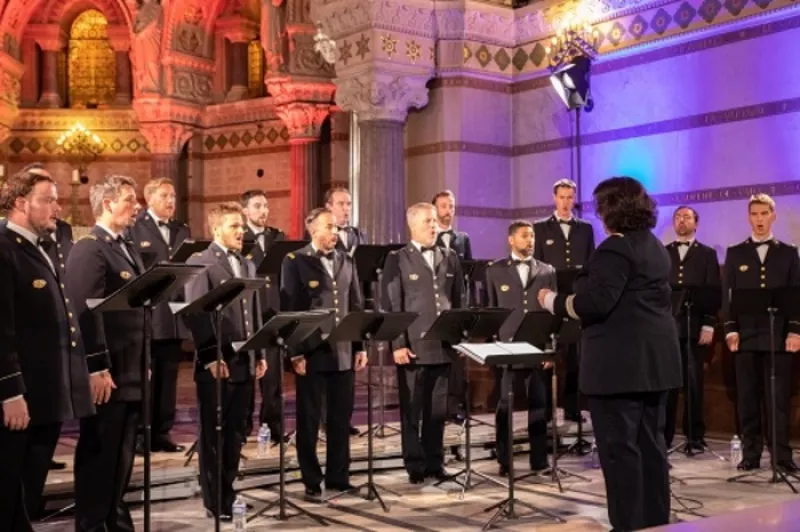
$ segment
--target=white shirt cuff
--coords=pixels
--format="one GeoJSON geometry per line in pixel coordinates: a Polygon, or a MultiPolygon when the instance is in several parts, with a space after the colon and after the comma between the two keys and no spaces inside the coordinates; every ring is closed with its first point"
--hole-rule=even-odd
{"type": "Polygon", "coordinates": [[[726,341],[729,337],[730,338],[735,335],[736,336],[740,335],[739,334],[738,332],[731,332],[725,335],[726,341]]]}
{"type": "Polygon", "coordinates": [[[20,399],[22,399],[25,397],[22,395],[18,395],[7,399],[3,401],[3,404],[9,403],[20,399]]]}
{"type": "Polygon", "coordinates": [[[706,325],[705,325],[701,327],[701,331],[710,332],[712,332],[713,334],[714,328],[714,327],[706,325]]]}

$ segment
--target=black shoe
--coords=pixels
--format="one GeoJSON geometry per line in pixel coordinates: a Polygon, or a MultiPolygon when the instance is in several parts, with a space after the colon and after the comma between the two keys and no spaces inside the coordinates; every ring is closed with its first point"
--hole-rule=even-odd
{"type": "Polygon", "coordinates": [[[360,435],[360,430],[356,427],[351,425],[349,429],[349,432],[351,436],[356,436],[360,435]]]}
{"type": "Polygon", "coordinates": [[[412,484],[420,484],[424,483],[425,477],[424,473],[414,472],[408,474],[409,478],[409,482],[412,484]]]}
{"type": "MultiPolygon", "coordinates": [[[[220,514],[220,521],[223,522],[233,522],[232,513],[227,513],[223,511],[224,512],[220,514]]],[[[207,518],[213,519],[215,517],[215,513],[212,510],[206,509],[206,514],[207,518]]]]}
{"type": "Polygon", "coordinates": [[[306,500],[310,499],[313,501],[317,500],[321,497],[322,491],[319,486],[306,486],[304,492],[306,500]]]}
{"type": "Polygon", "coordinates": [[[66,468],[66,464],[62,462],[58,462],[54,460],[50,460],[49,470],[62,470],[66,468]]]}
{"type": "Polygon", "coordinates": [[[452,475],[447,472],[444,468],[439,468],[438,470],[426,471],[424,475],[427,478],[433,478],[438,481],[446,481],[451,479],[452,475]]]}
{"type": "Polygon", "coordinates": [[[345,492],[355,491],[356,489],[352,484],[348,483],[330,483],[326,482],[325,486],[326,490],[334,491],[345,492]]]}
{"type": "Polygon", "coordinates": [[[750,471],[760,469],[760,463],[756,460],[744,459],[737,465],[737,469],[741,471],[750,471]]]}
{"type": "Polygon", "coordinates": [[[791,460],[782,460],[777,462],[777,467],[784,472],[789,473],[795,474],[799,471],[798,466],[791,460]]]}
{"type": "Polygon", "coordinates": [[[502,477],[506,477],[508,474],[508,467],[504,465],[500,464],[499,467],[498,472],[498,476],[502,477]]]}
{"type": "Polygon", "coordinates": [[[177,453],[185,451],[185,446],[177,444],[169,439],[168,437],[156,438],[151,445],[152,452],[156,452],[177,453]]]}

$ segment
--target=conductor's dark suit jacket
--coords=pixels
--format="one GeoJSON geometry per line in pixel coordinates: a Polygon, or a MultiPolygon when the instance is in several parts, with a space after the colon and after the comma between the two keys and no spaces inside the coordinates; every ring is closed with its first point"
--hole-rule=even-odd
{"type": "Polygon", "coordinates": [[[669,283],[670,258],[662,243],[648,229],[619,235],[611,235],[599,246],[576,281],[574,296],[558,295],[554,303],[555,314],[580,319],[582,325],[580,387],[585,395],[606,395],[627,393],[664,391],[681,386],[681,364],[677,333],[671,309],[671,289],[669,283]]]}
{"type": "MultiPolygon", "coordinates": [[[[731,292],[737,289],[778,289],[788,287],[800,287],[800,260],[796,247],[773,239],[768,242],[768,249],[763,265],[757,251],[757,244],[749,238],[742,243],[729,247],[726,254],[723,299],[725,321],[724,328],[725,335],[738,331],[740,338],[739,351],[770,351],[769,318],[765,316],[738,315],[732,307],[731,292]]],[[[775,338],[776,348],[780,351],[784,351],[785,339],[788,333],[800,334],[800,316],[777,315],[775,326],[775,338]]]]}
{"type": "Polygon", "coordinates": [[[442,342],[424,339],[424,335],[443,310],[464,308],[464,281],[459,259],[455,251],[436,246],[434,253],[434,269],[432,270],[420,252],[412,242],[403,248],[389,253],[384,265],[382,283],[383,309],[389,312],[414,312],[420,314],[406,332],[393,342],[392,349],[409,348],[417,356],[411,360],[411,364],[429,365],[451,363],[452,350],[443,346],[442,342]]]}
{"type": "MultiPolygon", "coordinates": [[[[128,236],[134,243],[139,251],[145,266],[149,268],[156,263],[169,261],[173,253],[185,239],[191,239],[190,228],[185,224],[170,219],[167,223],[170,233],[170,239],[169,244],[165,241],[154,219],[150,215],[146,210],[139,213],[134,225],[128,229],[128,236]]],[[[153,340],[162,340],[189,339],[189,332],[182,322],[170,311],[167,301],[155,307],[153,311],[153,340]]]]}
{"type": "Polygon", "coordinates": [[[109,355],[111,363],[110,372],[117,387],[112,393],[111,401],[141,401],[142,361],[144,350],[144,313],[143,309],[102,313],[95,313],[87,307],[86,299],[102,299],[110,295],[144,272],[144,265],[133,243],[127,242],[127,248],[133,262],[127,258],[120,244],[103,228],[95,225],[90,232],[75,243],[68,260],[66,274],[67,290],[79,316],[80,326],[88,358],[109,355]]]}
{"type": "Polygon", "coordinates": [[[92,415],[94,411],[89,389],[89,373],[109,368],[109,362],[106,356],[96,356],[87,360],[75,308],[65,289],[64,268],[55,262],[56,274],[50,267],[45,257],[32,243],[4,225],[0,228],[0,402],[22,394],[26,399],[32,424],[48,424],[92,415]]]}
{"type": "MultiPolygon", "coordinates": [[[[694,240],[689,245],[683,260],[680,259],[680,244],[674,241],[666,246],[671,262],[670,275],[669,279],[672,287],[703,287],[716,288],[721,291],[720,267],[716,251],[712,248],[694,240]]],[[[693,306],[691,320],[691,331],[687,331],[686,318],[686,309],[682,305],[681,309],[676,309],[676,323],[680,338],[684,339],[689,338],[698,339],[701,328],[705,326],[713,328],[717,323],[716,313],[708,312],[702,312],[693,306]]]]}
{"type": "MultiPolygon", "coordinates": [[[[195,380],[214,379],[205,366],[217,360],[216,344],[218,334],[221,340],[222,356],[229,369],[231,382],[244,382],[255,377],[255,361],[265,358],[263,350],[251,352],[236,352],[233,348],[233,342],[247,341],[261,326],[261,310],[257,290],[249,290],[239,300],[227,306],[222,313],[221,333],[216,329],[212,313],[202,313],[187,315],[186,321],[191,331],[196,348],[195,367],[195,380]]],[[[206,250],[189,258],[186,264],[208,266],[205,270],[187,284],[185,292],[187,302],[192,302],[227,281],[236,278],[225,251],[216,243],[212,243],[206,250]]],[[[241,269],[242,277],[255,278],[255,267],[251,261],[241,256],[241,269]]]]}
{"type": "Polygon", "coordinates": [[[350,312],[358,312],[363,310],[364,306],[362,293],[354,261],[348,253],[340,250],[334,250],[333,268],[334,278],[330,276],[313,247],[309,244],[296,252],[288,254],[283,260],[281,278],[281,311],[303,311],[329,309],[333,311],[333,316],[300,347],[294,350],[294,354],[306,356],[307,371],[340,371],[353,369],[353,352],[361,348],[360,342],[338,342],[335,347],[323,339],[350,312]]]}
{"type": "Polygon", "coordinates": [[[593,228],[590,223],[574,217],[569,223],[570,227],[569,238],[565,237],[560,223],[555,214],[550,217],[539,221],[534,224],[534,258],[551,265],[558,270],[573,269],[580,269],[587,264],[595,248],[593,228]]]}

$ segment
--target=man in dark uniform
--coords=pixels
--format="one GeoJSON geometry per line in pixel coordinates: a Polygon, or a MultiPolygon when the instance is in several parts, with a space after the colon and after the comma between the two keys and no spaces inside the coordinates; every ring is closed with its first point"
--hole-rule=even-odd
{"type": "MultiPolygon", "coordinates": [[[[0,400],[3,412],[3,422],[0,431],[0,519],[3,529],[12,532],[30,532],[29,513],[38,514],[42,508],[41,496],[63,421],[88,416],[94,413],[89,372],[102,371],[108,367],[107,357],[86,358],[76,315],[65,289],[64,263],[58,259],[54,243],[47,233],[55,231],[58,209],[56,183],[44,169],[33,168],[24,170],[11,177],[0,192],[0,206],[8,212],[8,219],[0,229],[0,400]]],[[[95,387],[102,378],[91,377],[91,388],[95,392],[95,387]]]]}
{"type": "Polygon", "coordinates": [[[140,309],[102,314],[92,312],[87,306],[87,299],[106,298],[144,272],[145,267],[135,246],[123,238],[126,229],[133,224],[137,200],[134,180],[127,176],[111,175],[94,184],[90,190],[90,204],[97,223],[88,234],[76,241],[68,260],[66,274],[69,297],[75,305],[88,358],[110,356],[110,371],[102,374],[106,388],[112,388],[109,401],[98,406],[96,415],[82,419],[75,457],[75,510],[76,531],[129,530],[134,529],[129,510],[123,499],[129,481],[134,459],[135,437],[141,406],[142,371],[144,311],[140,309]]]}
{"type": "MultiPolygon", "coordinates": [[[[358,245],[367,243],[367,236],[365,231],[351,225],[352,217],[352,198],[349,190],[343,187],[334,187],[325,193],[325,207],[330,210],[334,217],[337,229],[337,236],[336,249],[347,253],[352,257],[358,245]]],[[[321,409],[322,429],[326,428],[325,424],[327,407],[326,394],[322,395],[321,409]]],[[[350,434],[354,436],[361,432],[350,422],[350,434]]],[[[355,386],[353,390],[355,395],[355,386]]]]}
{"type": "MultiPolygon", "coordinates": [[[[216,331],[211,314],[191,315],[188,320],[196,346],[195,371],[200,422],[200,434],[198,446],[201,490],[208,517],[213,517],[216,509],[216,407],[216,379],[222,379],[223,435],[220,520],[231,521],[235,494],[233,483],[237,476],[241,450],[246,440],[246,417],[255,379],[262,379],[268,366],[262,351],[238,353],[233,350],[232,343],[246,340],[261,327],[261,312],[257,291],[253,291],[223,310],[222,331],[216,331]],[[223,361],[218,367],[216,346],[218,334],[221,338],[223,361]]],[[[214,241],[203,253],[188,260],[187,264],[209,266],[206,270],[186,286],[186,301],[193,301],[233,278],[255,278],[255,265],[240,254],[243,244],[244,222],[240,205],[232,202],[218,205],[209,212],[208,222],[214,241]]]]}
{"type": "MultiPolygon", "coordinates": [[[[508,240],[511,251],[510,257],[496,261],[487,270],[488,307],[514,309],[500,331],[500,340],[511,342],[526,312],[543,310],[536,297],[540,289],[556,290],[556,273],[552,266],[533,259],[534,234],[531,222],[519,220],[509,225],[508,240]]],[[[530,446],[529,464],[533,473],[547,469],[547,430],[548,408],[547,393],[549,388],[546,370],[551,366],[549,362],[541,368],[512,370],[511,374],[504,370],[497,369],[495,373],[496,388],[500,393],[495,417],[496,453],[500,465],[499,474],[505,476],[508,470],[509,450],[507,416],[509,407],[505,390],[507,386],[513,386],[512,379],[525,379],[528,404],[528,431],[530,446]]]]}
{"type": "Polygon", "coordinates": [[[297,252],[287,255],[283,260],[281,278],[281,311],[305,311],[319,309],[334,309],[334,318],[292,355],[292,365],[296,374],[297,402],[297,454],[307,497],[318,497],[321,493],[320,486],[323,476],[316,451],[319,426],[321,393],[327,394],[327,455],[325,477],[325,489],[344,491],[352,489],[349,479],[350,454],[349,437],[349,423],[353,408],[354,371],[359,371],[367,365],[366,353],[348,341],[333,346],[322,338],[350,312],[363,310],[363,298],[354,262],[347,253],[336,249],[337,228],[333,214],[326,208],[319,208],[312,211],[305,220],[312,242],[297,252]]]}
{"type": "Polygon", "coordinates": [[[382,282],[383,308],[388,312],[416,312],[420,315],[406,332],[392,343],[393,355],[397,367],[401,420],[403,460],[411,483],[421,483],[427,475],[441,480],[449,477],[443,467],[443,439],[447,405],[448,377],[454,351],[440,342],[424,339],[424,334],[444,309],[463,308],[464,281],[459,260],[454,251],[436,246],[436,208],[429,203],[420,203],[409,208],[407,218],[412,240],[407,246],[388,255],[384,267],[382,282]]]}
{"type": "MultiPolygon", "coordinates": [[[[687,317],[684,306],[676,317],[676,323],[679,336],[683,368],[684,389],[690,387],[691,404],[684,403],[684,413],[683,422],[684,434],[688,435],[688,413],[691,408],[692,429],[691,433],[693,441],[689,443],[691,449],[701,452],[705,450],[706,444],[704,439],[705,429],[703,410],[704,370],[713,336],[717,316],[705,314],[693,307],[690,319],[692,328],[687,331],[687,317]],[[689,380],[688,367],[687,338],[692,344],[692,358],[693,379],[689,380]]],[[[687,206],[680,206],[674,211],[673,224],[677,239],[666,246],[671,260],[670,283],[673,287],[721,287],[720,268],[716,251],[712,248],[696,241],[696,233],[699,216],[695,210],[687,206]]],[[[670,391],[668,399],[665,432],[667,448],[671,447],[675,431],[679,390],[675,389],[670,391]]]]}
{"type": "MultiPolygon", "coordinates": [[[[153,335],[151,346],[152,374],[151,378],[152,394],[152,451],[174,453],[183,451],[185,446],[174,443],[168,434],[175,424],[178,373],[182,350],[181,343],[189,338],[189,332],[181,321],[175,318],[166,302],[153,308],[153,335]]],[[[167,262],[184,240],[191,238],[189,226],[173,219],[176,203],[175,186],[169,178],[155,178],[144,186],[144,197],[148,207],[136,216],[136,222],[129,230],[129,235],[142,257],[145,266],[149,267],[158,262],[167,262]]],[[[137,453],[143,453],[143,445],[137,444],[137,453]]]]}
{"type": "MultiPolygon", "coordinates": [[[[589,223],[574,216],[573,211],[576,201],[577,185],[569,179],[562,179],[553,184],[553,197],[556,209],[553,215],[534,224],[535,241],[533,258],[551,265],[557,270],[582,269],[587,263],[595,248],[593,227],[589,223]]],[[[564,418],[570,421],[582,420],[578,391],[578,353],[576,344],[566,345],[565,371],[566,369],[563,392],[564,418]]]]}
{"type": "MultiPolygon", "coordinates": [[[[268,226],[269,208],[266,194],[261,190],[256,189],[243,192],[240,200],[245,220],[244,241],[254,244],[248,256],[257,268],[263,260],[273,243],[287,239],[284,232],[274,227],[268,226]]],[[[268,425],[276,443],[280,441],[278,437],[279,432],[280,380],[279,371],[276,369],[269,372],[261,379],[260,384],[262,401],[259,416],[259,423],[268,425]]],[[[277,276],[268,276],[266,286],[259,291],[261,304],[263,312],[280,309],[279,285],[277,276]]],[[[267,349],[267,364],[273,368],[278,368],[279,349],[267,349]]],[[[255,386],[254,393],[248,408],[247,423],[248,435],[252,430],[252,415],[255,399],[255,386]]]]}
{"type": "MultiPolygon", "coordinates": [[[[454,230],[453,225],[455,214],[455,196],[449,189],[436,193],[431,202],[436,210],[436,245],[455,252],[459,260],[472,260],[471,242],[468,233],[454,230]]],[[[451,363],[448,388],[448,414],[455,423],[462,423],[465,418],[465,412],[464,397],[466,385],[464,372],[465,368],[465,360],[457,358],[451,363]]]]}
{"type": "MultiPolygon", "coordinates": [[[[741,243],[728,248],[725,261],[725,320],[724,329],[729,350],[734,353],[737,388],[737,408],[742,439],[743,460],[737,468],[745,471],[759,468],[762,449],[762,401],[768,405],[770,394],[770,344],[769,321],[766,316],[736,316],[729,305],[731,290],[744,289],[800,287],[800,260],[797,248],[774,239],[771,230],[776,216],[774,199],[765,194],[756,194],[750,198],[748,206],[752,236],[741,243]]],[[[793,316],[786,319],[778,315],[775,326],[775,362],[776,430],[777,466],[788,472],[794,473],[799,470],[793,461],[789,440],[792,355],[800,349],[800,317],[793,316]]],[[[770,414],[767,406],[767,419],[765,424],[769,426],[770,414]]]]}

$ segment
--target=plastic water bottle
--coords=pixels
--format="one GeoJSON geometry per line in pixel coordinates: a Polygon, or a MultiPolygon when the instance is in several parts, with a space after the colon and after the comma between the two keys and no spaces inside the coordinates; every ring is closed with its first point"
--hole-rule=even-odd
{"type": "Polygon", "coordinates": [[[730,443],[730,461],[731,467],[736,468],[742,460],[742,443],[737,434],[735,434],[732,439],[730,443]]]}
{"type": "Polygon", "coordinates": [[[269,427],[265,422],[260,428],[258,433],[257,442],[257,456],[260,458],[266,458],[268,454],[271,436],[271,432],[269,427]]]}
{"type": "Polygon", "coordinates": [[[234,528],[234,532],[245,532],[247,528],[247,522],[246,518],[247,510],[247,504],[238,496],[232,506],[232,513],[234,528]]]}

